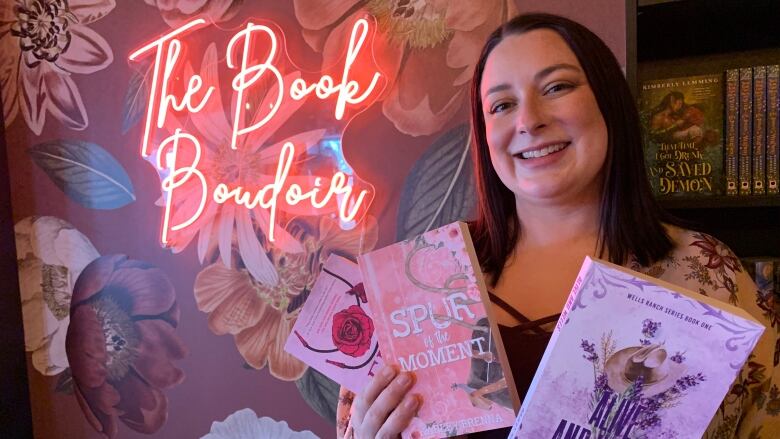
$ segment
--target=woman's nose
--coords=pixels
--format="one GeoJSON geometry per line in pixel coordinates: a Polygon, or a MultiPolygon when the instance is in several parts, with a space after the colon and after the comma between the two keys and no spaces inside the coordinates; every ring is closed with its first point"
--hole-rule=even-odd
{"type": "Polygon", "coordinates": [[[519,107],[516,113],[516,126],[518,134],[528,134],[535,135],[546,126],[546,119],[544,111],[537,98],[530,97],[523,100],[522,103],[518,104],[519,107]]]}

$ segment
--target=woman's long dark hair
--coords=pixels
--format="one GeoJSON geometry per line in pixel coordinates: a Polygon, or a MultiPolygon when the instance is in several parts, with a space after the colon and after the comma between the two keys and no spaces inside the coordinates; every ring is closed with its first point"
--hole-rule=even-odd
{"type": "Polygon", "coordinates": [[[604,175],[601,199],[597,252],[601,258],[606,252],[611,262],[623,265],[633,257],[643,266],[647,266],[667,255],[673,249],[673,243],[666,233],[662,222],[677,223],[659,207],[653,196],[645,170],[638,113],[631,92],[615,57],[602,40],[584,26],[565,18],[547,14],[536,13],[516,16],[492,33],[484,46],[474,73],[471,90],[471,119],[474,136],[472,144],[478,195],[477,218],[471,225],[473,239],[483,271],[489,275],[490,283],[495,286],[521,235],[521,225],[516,211],[515,196],[501,181],[492,165],[488,147],[480,90],[481,82],[487,58],[495,47],[507,36],[520,34],[537,29],[550,29],[560,35],[575,54],[586,75],[606,124],[608,135],[608,147],[603,171],[604,175]]]}

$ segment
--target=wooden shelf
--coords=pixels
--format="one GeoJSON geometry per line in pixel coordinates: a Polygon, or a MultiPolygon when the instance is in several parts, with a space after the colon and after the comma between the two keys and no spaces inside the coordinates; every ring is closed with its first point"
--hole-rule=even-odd
{"type": "MultiPolygon", "coordinates": [[[[780,195],[767,195],[763,196],[757,195],[743,196],[714,196],[704,197],[672,198],[659,198],[658,200],[662,207],[670,210],[689,209],[710,209],[733,208],[751,208],[780,207],[780,195]]],[[[780,223],[780,218],[777,219],[780,223]]]]}

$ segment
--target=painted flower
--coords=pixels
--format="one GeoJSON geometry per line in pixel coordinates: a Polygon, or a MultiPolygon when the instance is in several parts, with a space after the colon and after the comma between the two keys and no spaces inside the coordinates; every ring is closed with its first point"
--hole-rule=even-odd
{"type": "Polygon", "coordinates": [[[40,135],[48,112],[70,129],[83,130],[88,126],[87,111],[71,74],[90,74],[105,68],[113,61],[113,53],[105,39],[87,26],[109,13],[115,6],[115,0],[7,0],[0,3],[0,88],[4,101],[3,110],[6,126],[10,125],[20,110],[28,126],[35,134],[40,135]]]}
{"type": "MultiPolygon", "coordinates": [[[[280,151],[284,142],[293,142],[297,155],[305,152],[307,148],[316,144],[323,136],[326,130],[313,130],[295,135],[271,145],[268,140],[303,104],[303,100],[284,99],[274,117],[261,128],[238,138],[236,150],[231,148],[232,125],[222,105],[217,66],[217,47],[213,44],[207,48],[202,63],[201,75],[207,83],[214,85],[215,90],[201,111],[190,114],[194,134],[202,143],[202,155],[198,166],[203,172],[211,189],[222,183],[234,188],[239,186],[253,193],[274,181],[280,151]]],[[[232,245],[236,241],[241,261],[253,278],[269,286],[275,286],[279,280],[276,272],[263,247],[263,243],[268,236],[272,219],[268,210],[258,206],[249,210],[230,201],[220,205],[207,193],[205,207],[199,218],[191,225],[171,235],[169,245],[175,253],[182,250],[198,235],[197,250],[202,264],[209,249],[216,248],[225,267],[231,267],[233,262],[232,245]]],[[[313,214],[302,205],[292,206],[280,202],[277,207],[277,217],[274,223],[274,246],[288,253],[303,252],[302,244],[291,237],[281,225],[285,216],[313,214]]],[[[201,189],[182,188],[174,198],[173,225],[185,220],[197,210],[203,194],[201,189]]],[[[255,108],[268,108],[279,94],[271,92],[255,108]]],[[[249,121],[243,126],[249,126],[266,115],[259,110],[255,114],[247,110],[249,121]]],[[[297,177],[291,170],[289,181],[296,180],[299,184],[315,177],[297,177]]],[[[181,122],[175,121],[169,126],[177,127],[181,122]]],[[[292,75],[284,81],[289,82],[296,75],[292,75]]],[[[189,68],[186,77],[192,74],[189,68]]]]}
{"type": "Polygon", "coordinates": [[[739,260],[726,245],[711,236],[706,234],[697,233],[693,235],[697,240],[690,244],[692,246],[700,247],[702,256],[707,257],[708,261],[705,265],[706,267],[714,270],[718,270],[724,267],[733,272],[741,272],[741,268],[739,260]]]}
{"type": "Polygon", "coordinates": [[[26,350],[32,353],[32,363],[36,370],[45,375],[56,375],[68,368],[68,360],[65,351],[65,338],[70,319],[69,311],[74,284],[80,273],[90,262],[100,256],[87,237],[63,220],[49,216],[28,217],[18,222],[15,226],[16,245],[26,350]]]}
{"type": "Polygon", "coordinates": [[[347,355],[358,358],[362,356],[371,346],[371,341],[374,330],[374,325],[372,320],[363,310],[359,305],[352,305],[345,309],[333,315],[332,339],[335,346],[338,350],[347,355]]]}
{"type": "Polygon", "coordinates": [[[157,7],[160,12],[162,17],[167,24],[172,27],[177,27],[185,23],[195,17],[201,17],[212,22],[217,23],[229,20],[235,16],[244,0],[145,0],[146,4],[157,7]]]}
{"type": "Polygon", "coordinates": [[[201,437],[201,439],[255,439],[259,438],[268,439],[319,439],[313,433],[307,430],[301,432],[297,432],[290,429],[285,421],[276,421],[268,417],[259,418],[253,410],[246,408],[229,415],[224,421],[218,422],[213,422],[209,433],[201,437]]]}
{"type": "Polygon", "coordinates": [[[355,19],[367,13],[377,18],[379,32],[385,37],[380,42],[378,38],[374,47],[381,70],[387,75],[390,82],[383,104],[383,113],[402,132],[412,135],[427,135],[439,131],[460,109],[467,93],[467,84],[470,80],[481,48],[488,35],[499,25],[514,14],[514,3],[510,0],[337,0],[294,0],[296,17],[304,29],[303,36],[314,50],[323,52],[323,66],[335,65],[343,54],[355,19]]]}
{"type": "Polygon", "coordinates": [[[149,434],[155,432],[165,423],[167,416],[167,398],[162,391],[182,382],[185,374],[172,363],[186,356],[186,348],[175,333],[179,315],[174,288],[167,275],[159,269],[144,262],[129,259],[123,255],[101,256],[85,268],[75,285],[71,306],[71,322],[67,332],[66,349],[74,383],[75,395],[89,423],[99,432],[110,438],[117,436],[119,419],[134,431],[149,434]]]}
{"type": "Polygon", "coordinates": [[[306,370],[305,364],[287,353],[283,348],[302,305],[328,255],[335,253],[346,256],[353,256],[372,248],[377,242],[376,222],[368,216],[359,228],[349,231],[342,231],[336,222],[326,217],[319,219],[318,231],[310,231],[308,225],[301,221],[294,222],[289,228],[291,234],[303,244],[303,252],[290,254],[274,247],[270,253],[279,281],[275,287],[257,281],[243,268],[229,268],[219,262],[207,267],[197,275],[194,288],[196,302],[199,309],[208,314],[208,323],[211,330],[217,335],[232,334],[240,353],[250,366],[260,369],[267,365],[272,375],[283,380],[297,380],[306,370]]]}

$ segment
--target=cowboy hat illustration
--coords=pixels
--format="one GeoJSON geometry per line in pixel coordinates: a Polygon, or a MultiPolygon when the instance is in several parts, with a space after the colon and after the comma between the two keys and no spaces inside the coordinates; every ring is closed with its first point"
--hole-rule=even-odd
{"type": "Polygon", "coordinates": [[[616,392],[623,392],[639,378],[643,379],[642,393],[646,396],[657,394],[672,386],[683,373],[685,369],[683,365],[669,359],[666,349],[661,344],[652,344],[648,345],[628,347],[616,352],[608,358],[605,367],[609,386],[616,392]]]}

